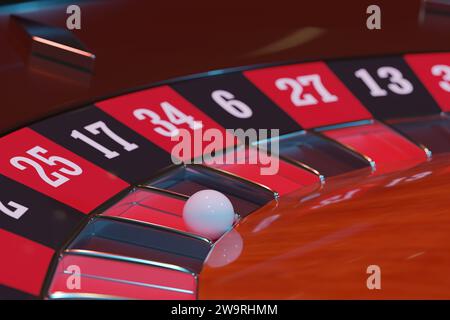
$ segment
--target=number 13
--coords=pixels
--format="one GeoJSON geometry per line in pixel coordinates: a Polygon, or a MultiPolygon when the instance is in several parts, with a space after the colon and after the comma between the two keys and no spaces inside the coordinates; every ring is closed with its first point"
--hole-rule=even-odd
{"type": "MultiPolygon", "coordinates": [[[[393,67],[388,66],[384,66],[377,69],[377,74],[379,78],[384,79],[389,79],[389,83],[387,86],[388,89],[394,93],[400,95],[407,95],[412,93],[414,89],[412,83],[403,77],[403,74],[397,69],[393,67]]],[[[363,68],[358,70],[354,74],[355,76],[363,81],[365,85],[369,88],[371,96],[376,97],[387,96],[388,92],[380,87],[376,81],[366,69],[363,68]]]]}

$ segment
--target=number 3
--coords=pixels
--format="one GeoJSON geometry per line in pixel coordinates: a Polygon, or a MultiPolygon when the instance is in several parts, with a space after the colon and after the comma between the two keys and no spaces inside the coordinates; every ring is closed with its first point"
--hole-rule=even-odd
{"type": "Polygon", "coordinates": [[[450,92],[450,66],[446,65],[436,65],[432,67],[431,71],[434,76],[438,76],[443,80],[439,82],[439,86],[446,92],[450,92]]]}
{"type": "Polygon", "coordinates": [[[13,201],[9,201],[7,206],[9,206],[15,209],[16,210],[12,210],[7,207],[1,202],[0,203],[0,211],[1,211],[7,215],[15,219],[19,219],[20,218],[29,210],[28,208],[13,201]]]}

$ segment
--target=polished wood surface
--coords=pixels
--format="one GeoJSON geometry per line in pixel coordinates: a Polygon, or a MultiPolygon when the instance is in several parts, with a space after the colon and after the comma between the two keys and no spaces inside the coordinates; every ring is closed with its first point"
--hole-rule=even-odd
{"type": "Polygon", "coordinates": [[[354,174],[329,180],[323,188],[318,190],[300,190],[254,213],[242,221],[234,231],[220,240],[200,276],[200,299],[365,299],[409,299],[450,298],[450,211],[449,207],[450,191],[450,160],[445,156],[407,170],[386,175],[354,174]],[[381,290],[368,290],[366,283],[369,276],[366,272],[368,265],[378,265],[381,270],[381,290]],[[235,261],[220,267],[215,259],[242,245],[242,251],[235,261]],[[228,251],[219,245],[228,241],[228,251]]]}

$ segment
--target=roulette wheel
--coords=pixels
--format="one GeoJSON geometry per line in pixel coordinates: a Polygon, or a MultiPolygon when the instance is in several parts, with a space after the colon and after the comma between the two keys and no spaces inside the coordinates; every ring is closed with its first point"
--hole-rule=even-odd
{"type": "Polygon", "coordinates": [[[9,1],[0,6],[0,106],[0,240],[1,244],[0,299],[348,299],[449,298],[450,218],[448,193],[450,173],[450,52],[450,2],[444,0],[381,2],[381,26],[369,29],[369,1],[329,4],[307,2],[267,5],[251,3],[227,4],[115,0],[105,1],[9,1]]]}

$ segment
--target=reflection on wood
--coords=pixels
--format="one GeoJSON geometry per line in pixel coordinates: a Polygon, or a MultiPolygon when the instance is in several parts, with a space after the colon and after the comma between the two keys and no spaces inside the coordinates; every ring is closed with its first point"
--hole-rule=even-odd
{"type": "Polygon", "coordinates": [[[243,250],[239,258],[227,265],[219,267],[206,266],[200,276],[200,298],[207,299],[267,299],[373,299],[450,298],[450,276],[448,272],[450,265],[450,211],[449,207],[450,161],[444,158],[436,158],[431,161],[411,169],[386,175],[359,178],[354,175],[330,179],[323,189],[310,194],[296,193],[281,198],[276,209],[263,208],[248,217],[236,228],[243,240],[243,250]],[[381,290],[369,290],[366,285],[369,275],[366,271],[369,265],[378,265],[381,269],[381,290]]]}

